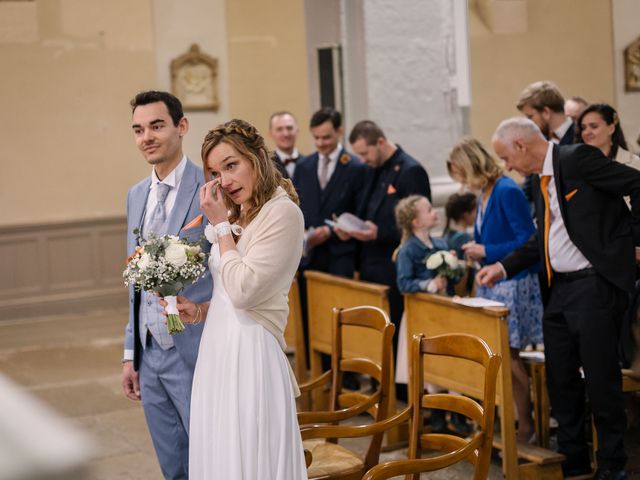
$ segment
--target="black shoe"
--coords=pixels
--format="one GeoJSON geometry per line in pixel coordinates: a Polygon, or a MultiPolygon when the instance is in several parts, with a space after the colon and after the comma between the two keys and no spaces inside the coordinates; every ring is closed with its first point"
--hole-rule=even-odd
{"type": "Polygon", "coordinates": [[[466,437],[470,435],[472,431],[472,428],[467,421],[466,417],[463,415],[452,411],[450,421],[447,425],[447,428],[455,434],[464,437],[466,437]]]}
{"type": "Polygon", "coordinates": [[[602,468],[598,468],[594,477],[593,476],[593,480],[626,480],[627,476],[625,471],[621,469],[617,470],[604,467],[602,468]]]}
{"type": "Polygon", "coordinates": [[[444,433],[446,430],[446,424],[445,411],[438,409],[431,410],[431,414],[429,422],[430,428],[432,433],[444,433]]]}
{"type": "Polygon", "coordinates": [[[573,477],[591,474],[592,471],[590,466],[580,467],[566,468],[563,464],[562,470],[564,478],[573,477]]]}
{"type": "Polygon", "coordinates": [[[356,373],[350,372],[344,372],[342,380],[342,386],[347,389],[356,391],[360,390],[360,382],[358,377],[356,373]]]}

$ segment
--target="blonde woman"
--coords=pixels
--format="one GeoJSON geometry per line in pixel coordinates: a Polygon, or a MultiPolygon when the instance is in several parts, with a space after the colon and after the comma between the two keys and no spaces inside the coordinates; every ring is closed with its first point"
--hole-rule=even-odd
{"type": "MultiPolygon", "coordinates": [[[[465,256],[484,265],[497,262],[529,239],[535,230],[527,201],[520,187],[510,178],[503,174],[503,169],[494,158],[478,141],[472,138],[465,138],[451,150],[447,164],[451,177],[479,194],[473,241],[462,246],[465,256]]],[[[514,396],[518,413],[518,439],[523,442],[532,440],[534,428],[531,416],[531,407],[528,376],[519,357],[519,351],[527,345],[534,343],[542,343],[542,319],[543,309],[537,272],[540,267],[536,266],[522,272],[513,278],[499,282],[493,288],[478,286],[476,296],[502,301],[509,309],[508,324],[514,396]]]]}
{"type": "Polygon", "coordinates": [[[303,449],[296,414],[295,396],[299,390],[284,351],[284,333],[288,311],[287,294],[301,257],[303,237],[303,219],[291,181],[283,179],[271,160],[263,139],[254,127],[241,120],[232,120],[210,131],[203,140],[202,153],[206,183],[200,190],[200,204],[210,223],[207,236],[213,244],[209,265],[215,282],[211,302],[196,305],[181,297],[178,307],[184,323],[194,323],[204,317],[205,323],[193,381],[190,426],[189,478],[207,480],[215,478],[246,480],[298,480],[307,478],[303,449]]]}

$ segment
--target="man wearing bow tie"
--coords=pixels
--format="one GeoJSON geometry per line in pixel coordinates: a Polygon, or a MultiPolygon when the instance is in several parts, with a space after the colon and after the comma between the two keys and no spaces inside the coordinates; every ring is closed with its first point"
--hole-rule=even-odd
{"type": "Polygon", "coordinates": [[[297,161],[302,157],[295,146],[299,130],[295,117],[289,111],[278,111],[271,115],[269,123],[269,133],[276,147],[273,157],[274,162],[285,178],[293,178],[294,173],[297,161]]]}

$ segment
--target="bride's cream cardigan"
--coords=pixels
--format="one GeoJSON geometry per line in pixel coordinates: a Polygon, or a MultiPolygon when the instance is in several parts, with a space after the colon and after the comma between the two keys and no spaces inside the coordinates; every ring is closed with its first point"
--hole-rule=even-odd
{"type": "Polygon", "coordinates": [[[286,347],[284,335],[288,314],[288,293],[301,257],[304,232],[304,222],[301,210],[288,196],[282,187],[278,187],[271,199],[265,203],[257,215],[244,230],[237,244],[237,250],[226,251],[220,260],[220,275],[223,285],[235,308],[244,310],[257,322],[262,325],[275,336],[282,348],[286,347]]]}

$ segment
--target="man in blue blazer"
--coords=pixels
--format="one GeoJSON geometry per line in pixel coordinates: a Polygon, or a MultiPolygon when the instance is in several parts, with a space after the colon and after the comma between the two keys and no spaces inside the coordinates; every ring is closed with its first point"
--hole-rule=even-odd
{"type": "Polygon", "coordinates": [[[640,172],[605,157],[599,149],[583,144],[560,146],[546,140],[533,122],[522,117],[501,122],[493,138],[494,149],[510,170],[531,175],[538,230],[527,242],[497,263],[485,267],[476,275],[480,284],[490,286],[502,278],[510,278],[539,261],[543,264],[542,284],[547,288],[543,326],[547,380],[551,405],[558,424],[558,450],[567,457],[562,467],[566,477],[591,473],[589,451],[584,434],[585,414],[585,392],[589,398],[598,437],[596,480],[622,480],[627,478],[624,469],[626,458],[623,441],[626,424],[618,350],[620,320],[628,302],[628,293],[633,290],[640,237],[640,172]],[[623,197],[629,195],[631,202],[630,212],[623,197]]]}
{"type": "MultiPolygon", "coordinates": [[[[168,335],[158,296],[145,292],[136,293],[131,287],[129,294],[130,306],[129,321],[125,330],[122,385],[126,396],[133,400],[141,400],[150,433],[163,474],[166,479],[188,479],[188,438],[191,385],[203,325],[186,325],[185,330],[173,336],[168,335]]],[[[151,175],[132,187],[127,195],[128,254],[132,254],[139,242],[133,231],[139,228],[145,238],[151,233],[177,235],[190,241],[198,241],[203,237],[204,223],[199,207],[199,189],[204,182],[202,170],[194,165],[182,152],[182,137],[188,132],[188,123],[179,100],[167,92],[150,91],[139,93],[131,102],[133,113],[132,126],[137,146],[149,164],[153,166],[151,175]]],[[[206,276],[186,289],[182,294],[195,302],[204,302],[212,295],[212,281],[208,270],[206,276]]]]}

